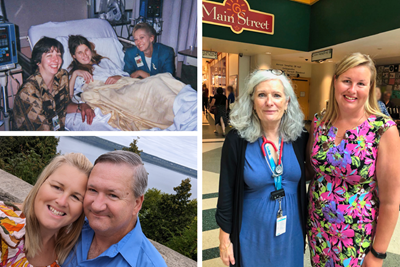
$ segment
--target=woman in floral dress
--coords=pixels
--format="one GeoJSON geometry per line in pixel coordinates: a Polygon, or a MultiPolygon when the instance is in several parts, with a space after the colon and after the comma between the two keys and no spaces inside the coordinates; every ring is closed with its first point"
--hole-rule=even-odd
{"type": "Polygon", "coordinates": [[[308,149],[309,169],[315,173],[309,188],[309,218],[307,224],[312,266],[381,266],[398,218],[400,199],[400,176],[397,170],[400,157],[400,145],[399,134],[394,122],[379,111],[375,94],[376,69],[370,57],[359,53],[355,53],[345,58],[339,63],[333,76],[327,111],[323,116],[316,115],[311,126],[313,137],[309,139],[308,149]]]}

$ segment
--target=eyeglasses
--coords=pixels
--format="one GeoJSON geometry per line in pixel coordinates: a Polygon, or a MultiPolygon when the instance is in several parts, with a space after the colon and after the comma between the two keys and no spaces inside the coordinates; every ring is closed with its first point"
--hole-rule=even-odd
{"type": "Polygon", "coordinates": [[[259,69],[255,72],[262,71],[270,72],[276,76],[279,76],[284,74],[286,73],[282,70],[278,69],[259,69]]]}

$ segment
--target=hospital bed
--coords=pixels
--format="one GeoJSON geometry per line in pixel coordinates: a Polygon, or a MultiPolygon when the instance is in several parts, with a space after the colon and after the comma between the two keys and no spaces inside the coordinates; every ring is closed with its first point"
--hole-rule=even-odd
{"type": "MultiPolygon", "coordinates": [[[[71,56],[68,49],[68,35],[82,35],[95,44],[96,50],[99,54],[110,59],[122,69],[124,66],[124,56],[123,47],[118,38],[114,30],[111,26],[108,21],[100,19],[85,19],[83,20],[78,20],[62,22],[50,22],[39,25],[31,26],[28,32],[28,36],[31,48],[32,49],[36,42],[44,36],[55,38],[63,44],[65,52],[64,52],[62,69],[67,69],[72,60],[71,56]]],[[[197,130],[197,93],[187,84],[178,94],[175,99],[173,105],[173,110],[174,116],[173,123],[164,130],[171,131],[192,131],[197,130]]],[[[66,126],[69,130],[82,131],[95,130],[93,131],[114,130],[120,130],[110,126],[107,122],[112,114],[103,114],[96,108],[95,110],[96,116],[94,121],[91,126],[81,122],[80,115],[75,117],[75,113],[71,114],[67,114],[66,122],[66,126]]],[[[149,130],[162,130],[159,128],[153,128],[149,130]]]]}

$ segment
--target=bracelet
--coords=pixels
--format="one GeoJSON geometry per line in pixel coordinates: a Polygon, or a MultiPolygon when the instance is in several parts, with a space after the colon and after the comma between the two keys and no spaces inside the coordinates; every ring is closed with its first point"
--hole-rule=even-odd
{"type": "Polygon", "coordinates": [[[81,107],[79,106],[82,104],[78,103],[77,110],[76,114],[77,113],[79,112],[77,111],[81,111],[81,107]]]}
{"type": "Polygon", "coordinates": [[[376,251],[375,250],[372,245],[367,249],[366,254],[370,251],[371,251],[372,255],[377,258],[380,259],[386,259],[387,255],[385,251],[385,253],[380,253],[376,251]]]}
{"type": "Polygon", "coordinates": [[[231,242],[223,249],[219,248],[220,250],[220,252],[224,252],[229,248],[232,243],[231,242]]]}

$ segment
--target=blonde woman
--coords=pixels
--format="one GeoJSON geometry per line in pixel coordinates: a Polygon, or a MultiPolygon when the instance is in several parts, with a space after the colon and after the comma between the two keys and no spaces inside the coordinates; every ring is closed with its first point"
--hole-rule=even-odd
{"type": "Polygon", "coordinates": [[[311,129],[313,136],[309,141],[307,152],[315,175],[309,186],[309,218],[307,224],[312,266],[381,266],[398,218],[400,201],[400,176],[395,163],[400,161],[400,145],[399,134],[393,121],[379,111],[375,93],[376,70],[373,62],[369,56],[358,52],[346,57],[338,64],[332,79],[328,108],[323,116],[315,116],[311,129]]]}
{"type": "Polygon", "coordinates": [[[1,248],[0,255],[1,259],[0,266],[46,266],[55,267],[63,263],[79,236],[84,222],[83,203],[88,177],[93,165],[82,153],[71,153],[55,157],[43,171],[22,205],[0,202],[0,226],[1,248]]]}
{"type": "Polygon", "coordinates": [[[127,49],[125,53],[124,62],[125,62],[124,71],[128,72],[132,78],[146,78],[161,73],[171,73],[173,76],[175,72],[175,62],[174,64],[175,56],[174,51],[171,47],[155,42],[157,34],[153,27],[146,23],[139,23],[133,28],[132,35],[134,39],[135,46],[127,49]]]}

